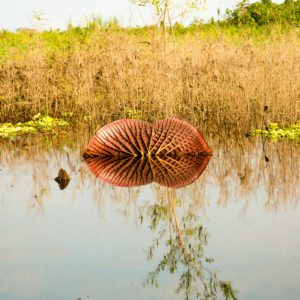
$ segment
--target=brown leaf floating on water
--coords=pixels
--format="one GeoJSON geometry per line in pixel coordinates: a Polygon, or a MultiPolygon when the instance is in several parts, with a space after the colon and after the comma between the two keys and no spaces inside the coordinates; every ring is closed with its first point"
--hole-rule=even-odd
{"type": "Polygon", "coordinates": [[[123,119],[111,123],[101,128],[94,136],[90,141],[88,145],[85,150],[85,156],[105,156],[109,155],[120,156],[141,156],[146,155],[152,132],[152,127],[150,123],[138,120],[133,120],[123,119]]]}
{"type": "Polygon", "coordinates": [[[58,175],[54,180],[59,184],[59,188],[62,190],[66,188],[68,185],[70,181],[70,178],[68,174],[64,169],[60,169],[58,173],[58,175]]]}
{"type": "Polygon", "coordinates": [[[92,173],[98,178],[113,185],[130,187],[135,186],[144,185],[152,182],[156,182],[162,185],[174,188],[182,187],[191,183],[199,177],[205,168],[212,154],[212,150],[208,146],[199,132],[192,125],[185,121],[174,118],[160,120],[153,124],[138,120],[130,120],[124,119],[113,122],[101,128],[90,141],[85,150],[84,157],[92,173]]]}
{"type": "Polygon", "coordinates": [[[175,118],[168,118],[166,119],[157,121],[153,126],[153,131],[150,142],[149,149],[149,153],[156,155],[162,155],[171,154],[175,155],[190,154],[211,154],[212,152],[203,138],[196,128],[189,123],[185,121],[175,118]]]}

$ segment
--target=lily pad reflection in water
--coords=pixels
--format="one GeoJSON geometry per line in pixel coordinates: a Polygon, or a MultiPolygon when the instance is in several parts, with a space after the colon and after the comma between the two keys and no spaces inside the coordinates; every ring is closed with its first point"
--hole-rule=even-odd
{"type": "Polygon", "coordinates": [[[87,158],[86,161],[92,173],[101,180],[116,186],[130,187],[144,185],[153,182],[172,188],[180,188],[189,185],[199,177],[206,167],[211,157],[207,155],[199,156],[183,155],[185,156],[169,156],[145,158],[127,156],[129,157],[117,157],[113,156],[95,157],[87,158]]]}

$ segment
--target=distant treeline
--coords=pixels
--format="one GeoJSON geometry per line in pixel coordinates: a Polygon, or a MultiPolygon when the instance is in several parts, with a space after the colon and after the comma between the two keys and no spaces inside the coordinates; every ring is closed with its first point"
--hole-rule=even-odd
{"type": "Polygon", "coordinates": [[[285,24],[299,26],[300,24],[300,0],[285,0],[282,4],[277,4],[269,0],[263,0],[250,4],[248,0],[244,0],[238,4],[236,9],[232,11],[227,9],[226,14],[226,19],[222,22],[228,23],[234,25],[246,25],[263,26],[276,23],[277,24],[285,24]]]}
{"type": "Polygon", "coordinates": [[[194,31],[200,29],[211,28],[217,25],[220,28],[224,28],[233,27],[238,29],[241,28],[247,28],[252,30],[256,28],[261,29],[268,28],[274,26],[278,26],[284,29],[296,28],[300,27],[300,0],[286,0],[280,4],[275,3],[270,0],[263,0],[252,3],[247,0],[242,0],[236,7],[234,10],[227,9],[224,17],[221,17],[218,10],[218,19],[212,18],[207,22],[197,21],[186,27],[179,23],[176,23],[174,27],[176,33],[184,33],[194,31]]]}

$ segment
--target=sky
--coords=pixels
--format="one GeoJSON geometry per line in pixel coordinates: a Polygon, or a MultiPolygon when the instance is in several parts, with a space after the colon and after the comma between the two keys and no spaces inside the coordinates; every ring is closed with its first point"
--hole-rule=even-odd
{"type": "MultiPolygon", "coordinates": [[[[0,0],[0,30],[5,29],[13,31],[19,28],[36,28],[43,29],[56,28],[65,29],[69,21],[75,25],[84,25],[85,20],[94,17],[100,17],[104,20],[108,20],[116,17],[122,26],[141,26],[154,23],[153,15],[149,9],[133,5],[131,0],[0,0]],[[34,20],[34,14],[39,15],[44,19],[41,21],[34,20]]],[[[197,12],[197,17],[206,20],[213,16],[217,17],[217,9],[220,8],[221,15],[224,15],[226,8],[232,9],[240,1],[236,0],[206,0],[206,9],[197,12]]],[[[184,0],[174,0],[175,3],[184,0]]]]}

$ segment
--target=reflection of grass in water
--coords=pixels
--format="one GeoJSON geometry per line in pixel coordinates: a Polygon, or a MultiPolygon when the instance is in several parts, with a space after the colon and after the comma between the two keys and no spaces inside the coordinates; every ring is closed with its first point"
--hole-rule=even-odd
{"type": "Polygon", "coordinates": [[[257,129],[253,130],[248,133],[249,136],[262,136],[267,137],[274,141],[277,141],[278,139],[285,138],[295,141],[299,141],[300,139],[300,124],[293,124],[289,126],[280,128],[278,124],[276,123],[272,123],[266,128],[268,129],[257,129]]]}
{"type": "MultiPolygon", "coordinates": [[[[270,142],[267,138],[257,139],[250,139],[239,136],[225,137],[219,136],[209,137],[207,140],[214,150],[214,156],[199,181],[185,189],[177,190],[181,197],[190,198],[202,208],[206,207],[207,201],[211,199],[210,194],[210,187],[215,186],[219,191],[217,200],[220,206],[228,205],[235,199],[240,202],[246,212],[248,203],[261,196],[262,190],[266,192],[263,202],[267,210],[275,211],[279,209],[288,208],[298,205],[300,197],[300,175],[298,171],[300,167],[300,152],[298,144],[285,141],[278,143],[270,142]],[[201,204],[197,200],[202,199],[201,204]]],[[[86,166],[81,160],[81,156],[88,141],[93,132],[89,132],[88,128],[72,127],[73,131],[69,130],[69,135],[28,135],[9,140],[0,138],[0,165],[5,166],[18,178],[18,168],[26,164],[28,170],[34,170],[36,175],[32,177],[35,189],[43,190],[48,183],[53,181],[59,169],[64,168],[72,177],[73,186],[77,185],[80,191],[84,181],[95,193],[95,198],[101,207],[100,191],[95,188],[96,185],[104,185],[91,174],[86,166]],[[47,170],[56,163],[55,172],[51,175],[47,170]],[[78,177],[73,175],[78,172],[78,177]]],[[[120,194],[116,199],[120,199],[120,194]]]]}
{"type": "Polygon", "coordinates": [[[0,124],[0,137],[7,138],[14,137],[18,135],[25,134],[34,134],[40,132],[52,132],[58,127],[65,127],[70,124],[66,121],[59,119],[53,118],[47,115],[41,115],[40,113],[32,117],[34,118],[27,122],[20,122],[15,124],[9,123],[4,123],[0,124]]]}

